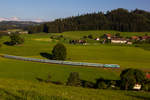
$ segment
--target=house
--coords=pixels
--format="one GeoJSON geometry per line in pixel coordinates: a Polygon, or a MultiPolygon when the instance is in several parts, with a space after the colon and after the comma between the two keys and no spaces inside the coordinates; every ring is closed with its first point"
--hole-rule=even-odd
{"type": "Polygon", "coordinates": [[[111,39],[111,34],[106,34],[107,38],[107,39],[111,39]]]}
{"type": "Polygon", "coordinates": [[[132,40],[137,40],[141,39],[137,36],[132,36],[132,38],[131,36],[132,40]]]}
{"type": "Polygon", "coordinates": [[[94,39],[97,41],[98,41],[101,39],[99,38],[94,39]]]}
{"type": "Polygon", "coordinates": [[[150,36],[143,36],[141,37],[143,41],[144,40],[150,39],[150,36]]]}
{"type": "Polygon", "coordinates": [[[147,73],[146,76],[146,78],[150,80],[150,73],[147,73]]]}
{"type": "MultiPolygon", "coordinates": [[[[137,83],[137,84],[134,85],[133,89],[136,90],[141,90],[142,86],[142,85],[137,83]]],[[[146,76],[146,78],[150,80],[150,73],[147,73],[146,76]]]]}
{"type": "Polygon", "coordinates": [[[133,43],[128,41],[127,43],[128,45],[132,45],[133,43]]]}
{"type": "Polygon", "coordinates": [[[136,90],[141,90],[142,86],[143,85],[141,85],[137,83],[137,84],[134,85],[133,89],[136,90]]]}
{"type": "Polygon", "coordinates": [[[19,34],[28,34],[28,31],[20,31],[19,34]]]}
{"type": "Polygon", "coordinates": [[[128,41],[126,39],[122,38],[112,38],[111,41],[111,43],[120,44],[126,44],[128,41]]]}

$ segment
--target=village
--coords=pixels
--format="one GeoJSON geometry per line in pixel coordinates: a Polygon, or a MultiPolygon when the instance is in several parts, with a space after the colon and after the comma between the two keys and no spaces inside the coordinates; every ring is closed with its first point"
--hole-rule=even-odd
{"type": "Polygon", "coordinates": [[[94,40],[100,43],[105,44],[125,44],[129,45],[136,44],[146,43],[150,43],[150,35],[149,37],[146,33],[144,36],[138,36],[124,37],[119,34],[121,33],[116,33],[115,35],[109,34],[105,34],[99,37],[94,38],[92,35],[84,36],[79,40],[70,40],[69,43],[72,44],[81,44],[86,45],[88,43],[88,39],[94,40]]]}

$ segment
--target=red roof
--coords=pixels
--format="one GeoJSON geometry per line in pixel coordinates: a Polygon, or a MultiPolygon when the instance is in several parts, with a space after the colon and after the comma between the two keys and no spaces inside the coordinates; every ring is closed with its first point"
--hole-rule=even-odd
{"type": "Polygon", "coordinates": [[[146,74],[146,78],[149,79],[150,79],[150,74],[148,74],[150,73],[146,74]]]}
{"type": "Polygon", "coordinates": [[[150,38],[150,36],[142,36],[142,39],[146,39],[150,38]]]}
{"type": "Polygon", "coordinates": [[[107,37],[111,37],[111,34],[107,34],[106,33],[107,37]]]}
{"type": "Polygon", "coordinates": [[[132,36],[132,39],[139,39],[139,37],[137,36],[132,36]]]}

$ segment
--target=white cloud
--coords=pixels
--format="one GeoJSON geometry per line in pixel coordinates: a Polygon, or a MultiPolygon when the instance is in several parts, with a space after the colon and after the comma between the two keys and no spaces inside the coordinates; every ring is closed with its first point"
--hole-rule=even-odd
{"type": "Polygon", "coordinates": [[[41,19],[36,19],[32,21],[36,22],[43,22],[43,20],[41,19]]]}
{"type": "Polygon", "coordinates": [[[17,17],[12,17],[8,19],[11,21],[22,21],[17,17]]]}
{"type": "Polygon", "coordinates": [[[0,18],[0,21],[9,21],[9,19],[7,18],[0,18]]]}
{"type": "Polygon", "coordinates": [[[17,17],[12,17],[8,18],[0,17],[0,22],[3,21],[30,21],[39,22],[43,22],[45,20],[39,19],[21,19],[17,17]]]}

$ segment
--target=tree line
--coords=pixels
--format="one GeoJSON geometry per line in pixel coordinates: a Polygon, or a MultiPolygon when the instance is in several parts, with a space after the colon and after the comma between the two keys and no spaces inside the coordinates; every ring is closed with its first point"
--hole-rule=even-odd
{"type": "Polygon", "coordinates": [[[81,79],[79,73],[77,72],[71,72],[65,83],[63,83],[59,81],[52,81],[52,76],[49,74],[47,78],[48,79],[44,79],[37,77],[36,80],[38,80],[40,82],[51,83],[59,85],[63,85],[79,87],[89,88],[98,89],[107,89],[120,90],[118,89],[123,90],[137,90],[150,91],[150,80],[146,78],[146,76],[144,72],[138,69],[137,69],[127,68],[129,69],[125,69],[121,72],[120,76],[120,80],[110,80],[102,78],[101,77],[95,80],[97,81],[93,82],[81,79]],[[134,88],[136,84],[137,84],[141,85],[139,89],[136,89],[134,88]]]}
{"type": "Polygon", "coordinates": [[[150,12],[138,9],[137,9],[130,11],[127,10],[122,8],[120,8],[110,11],[105,12],[107,13],[100,12],[80,15],[78,16],[74,16],[66,18],[63,18],[57,19],[53,21],[44,23],[40,25],[27,27],[29,31],[31,33],[37,33],[41,32],[50,33],[60,33],[66,31],[77,31],[82,30],[80,31],[89,30],[115,30],[125,32],[123,31],[130,32],[141,32],[150,31],[150,12]]]}

